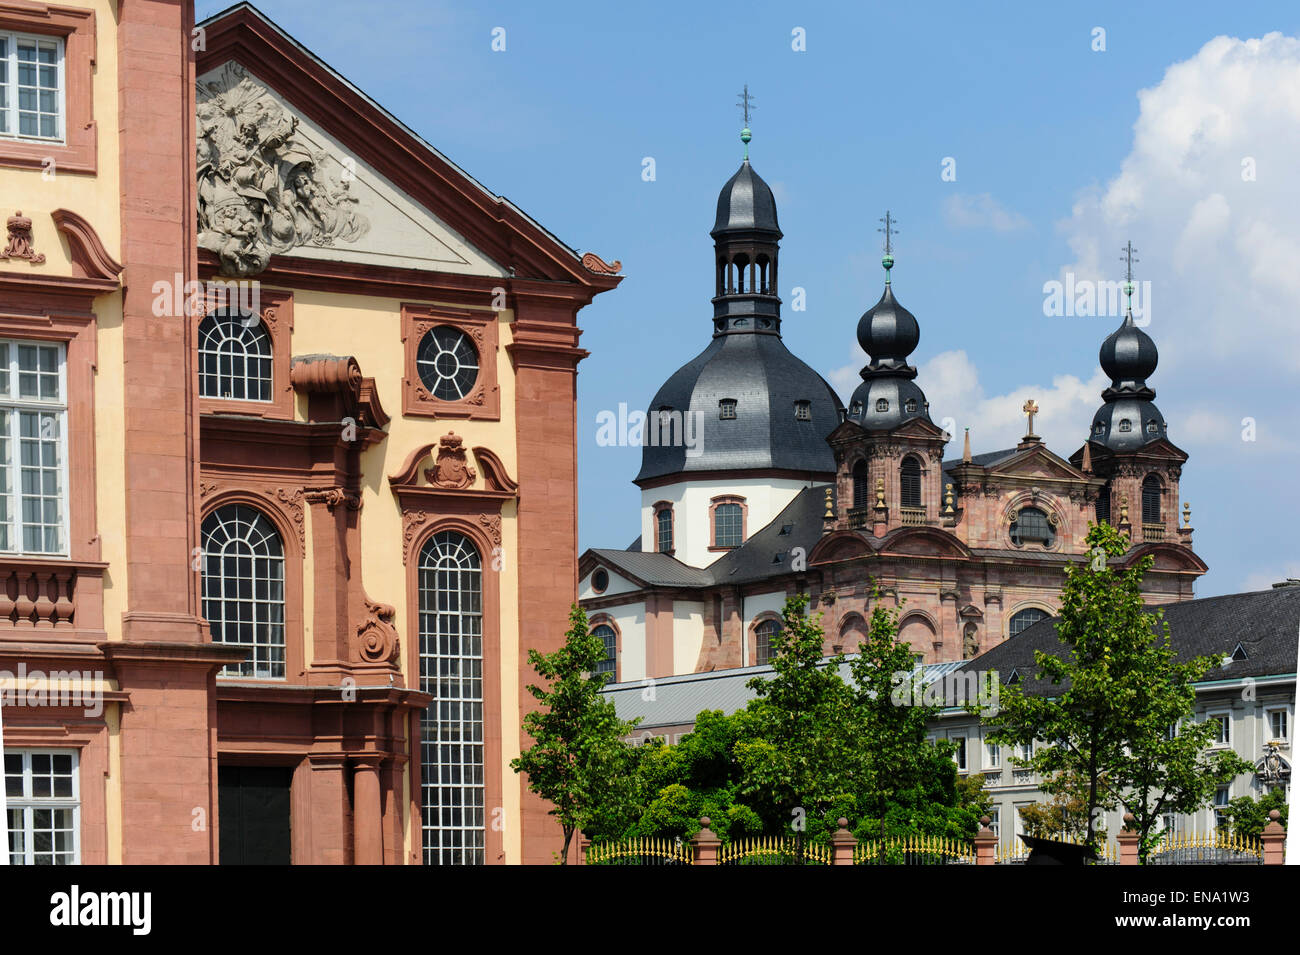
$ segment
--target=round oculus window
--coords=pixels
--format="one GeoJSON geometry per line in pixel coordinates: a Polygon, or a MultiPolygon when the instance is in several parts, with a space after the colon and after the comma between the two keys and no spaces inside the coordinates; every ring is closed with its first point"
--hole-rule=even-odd
{"type": "Polygon", "coordinates": [[[469,336],[458,329],[447,326],[439,326],[430,330],[421,341],[416,356],[417,370],[424,385],[435,398],[450,401],[462,400],[468,396],[479,374],[478,354],[469,336]]]}
{"type": "Polygon", "coordinates": [[[604,592],[609,586],[609,576],[607,571],[602,568],[596,570],[592,576],[592,585],[594,590],[598,593],[604,592]]]}

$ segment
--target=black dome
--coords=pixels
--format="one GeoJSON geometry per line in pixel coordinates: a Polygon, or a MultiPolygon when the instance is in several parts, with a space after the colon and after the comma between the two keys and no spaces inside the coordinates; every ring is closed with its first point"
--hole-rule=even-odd
{"type": "Polygon", "coordinates": [[[895,299],[890,285],[886,284],[883,294],[878,303],[862,315],[857,326],[857,337],[862,349],[873,359],[868,369],[906,367],[906,359],[919,343],[920,335],[919,324],[914,316],[895,299]]]}
{"type": "Polygon", "coordinates": [[[1094,442],[1101,444],[1113,451],[1127,451],[1137,449],[1153,441],[1167,436],[1166,423],[1156,405],[1148,400],[1129,398],[1118,398],[1103,405],[1094,416],[1090,438],[1094,442]]]}
{"type": "Polygon", "coordinates": [[[1105,339],[1100,349],[1099,359],[1102,369],[1115,383],[1116,389],[1125,390],[1124,383],[1131,383],[1134,387],[1126,390],[1136,390],[1145,386],[1145,379],[1154,372],[1158,364],[1158,353],[1154,341],[1134,323],[1132,315],[1128,314],[1120,327],[1105,339]]]}
{"type": "Polygon", "coordinates": [[[897,376],[873,376],[864,380],[853,393],[850,403],[850,418],[868,430],[882,430],[894,428],[907,421],[918,418],[929,420],[927,400],[921,388],[908,378],[897,376]]]}
{"type": "Polygon", "coordinates": [[[771,190],[746,159],[738,170],[724,186],[719,194],[715,224],[711,234],[716,238],[720,233],[733,232],[762,232],[773,233],[779,238],[781,234],[778,223],[775,199],[771,190]]]}
{"type": "Polygon", "coordinates": [[[840,423],[842,406],[831,386],[811,368],[792,355],[777,335],[733,334],[716,337],[702,353],[671,376],[659,390],[646,412],[649,419],[663,408],[690,413],[702,433],[697,436],[699,454],[689,454],[679,441],[676,446],[650,446],[648,424],[638,482],[683,472],[752,470],[770,468],[831,475],[836,465],[826,438],[840,423]],[[720,401],[735,400],[735,418],[720,418],[720,401]],[[796,403],[808,402],[809,421],[796,417],[796,403]]]}

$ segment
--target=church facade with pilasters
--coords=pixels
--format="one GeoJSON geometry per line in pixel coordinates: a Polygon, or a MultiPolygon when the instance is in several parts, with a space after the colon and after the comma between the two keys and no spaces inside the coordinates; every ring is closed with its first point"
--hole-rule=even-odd
{"type": "Polygon", "coordinates": [[[1100,347],[1100,364],[1112,381],[1079,446],[1062,456],[1034,432],[1035,403],[1026,402],[1027,433],[1015,447],[973,454],[968,431],[951,451],[952,437],[935,424],[911,355],[920,343],[920,322],[894,297],[892,251],[887,230],[884,292],[857,322],[856,336],[869,360],[846,407],[826,381],[787,350],[775,283],[781,235],[774,196],[746,159],[719,196],[713,236],[716,277],[712,338],[705,350],[669,377],[646,413],[696,421],[699,443],[692,451],[663,442],[645,446],[636,484],[642,489],[641,537],[626,549],[591,548],[581,556],[580,593],[594,630],[607,642],[605,669],[617,683],[766,663],[786,597],[806,592],[826,631],[825,653],[856,649],[877,598],[899,611],[901,633],[921,663],[971,659],[1057,611],[1065,566],[1086,558],[1084,539],[1091,521],[1110,521],[1133,541],[1123,563],[1153,557],[1144,595],[1151,604],[1191,599],[1195,580],[1208,569],[1193,550],[1189,513],[1179,523],[1179,477],[1187,455],[1171,443],[1147,379],[1157,367],[1156,345],[1128,315],[1100,347]]]}

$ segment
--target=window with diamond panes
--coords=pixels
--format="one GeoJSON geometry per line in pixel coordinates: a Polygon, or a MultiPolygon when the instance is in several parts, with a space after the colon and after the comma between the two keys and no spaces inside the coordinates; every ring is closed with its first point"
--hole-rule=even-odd
{"type": "Polygon", "coordinates": [[[79,793],[76,752],[70,751],[5,750],[3,761],[7,817],[9,862],[13,865],[67,865],[80,863],[79,822],[79,793]]]}
{"type": "Polygon", "coordinates": [[[13,341],[0,341],[0,552],[61,555],[66,553],[66,420],[67,411],[63,345],[13,341]]]}
{"type": "Polygon", "coordinates": [[[258,318],[233,312],[208,314],[200,323],[199,332],[200,397],[218,399],[271,402],[273,384],[271,336],[258,318]]]}
{"type": "Polygon", "coordinates": [[[485,864],[485,795],[482,606],[482,571],[480,554],[472,541],[458,533],[447,531],[434,534],[421,550],[419,569],[419,650],[421,690],[434,697],[421,719],[422,805],[423,860],[426,865],[485,864]]]}
{"type": "Polygon", "coordinates": [[[743,516],[741,504],[733,502],[717,504],[714,512],[715,534],[715,547],[730,547],[739,546],[743,541],[743,516]]]}
{"type": "Polygon", "coordinates": [[[60,141],[63,137],[64,91],[64,49],[62,39],[0,32],[0,137],[24,140],[60,141]]]}
{"type": "Polygon", "coordinates": [[[261,679],[284,679],[286,675],[285,648],[285,575],[283,542],[270,520],[252,507],[229,504],[210,513],[202,525],[204,571],[203,582],[204,616],[209,620],[213,641],[246,648],[246,660],[225,666],[220,675],[261,679]]]}

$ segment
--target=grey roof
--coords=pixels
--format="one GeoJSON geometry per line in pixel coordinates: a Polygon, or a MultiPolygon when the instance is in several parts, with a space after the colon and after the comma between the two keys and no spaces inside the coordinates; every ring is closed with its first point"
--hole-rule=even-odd
{"type": "MultiPolygon", "coordinates": [[[[607,685],[602,692],[614,701],[619,718],[626,720],[641,718],[640,729],[693,724],[698,713],[707,710],[719,710],[728,715],[741,709],[758,694],[745,684],[754,676],[768,676],[774,672],[770,665],[726,669],[661,678],[654,680],[654,699],[646,701],[644,681],[607,685]]],[[[960,662],[924,665],[920,670],[920,683],[927,685],[944,674],[960,667],[960,662]]],[[[841,678],[852,685],[852,676],[848,664],[857,654],[847,654],[838,672],[841,678]]]]}
{"type": "Polygon", "coordinates": [[[790,572],[792,550],[801,547],[805,555],[809,554],[823,535],[823,520],[826,484],[802,489],[776,517],[742,544],[719,557],[708,569],[714,582],[718,584],[734,584],[790,572]]]}
{"type": "Polygon", "coordinates": [[[791,353],[777,334],[719,334],[702,352],[672,375],[655,396],[648,411],[647,432],[638,482],[685,472],[728,470],[781,469],[828,475],[835,471],[834,456],[825,438],[840,424],[841,403],[833,388],[815,371],[791,353]],[[657,444],[651,444],[651,422],[662,408],[678,412],[678,420],[697,424],[700,433],[686,435],[694,442],[695,451],[667,428],[657,444]],[[720,400],[735,400],[735,419],[720,419],[720,400]],[[800,401],[809,401],[811,420],[796,420],[795,404],[800,401]]]}
{"type": "Polygon", "coordinates": [[[723,232],[762,232],[775,233],[778,238],[781,234],[777,218],[776,204],[772,191],[761,177],[755,172],[746,158],[738,170],[724,186],[719,195],[714,227],[711,234],[716,238],[723,232]]]}
{"type": "Polygon", "coordinates": [[[587,552],[645,586],[706,586],[712,583],[712,576],[706,571],[683,563],[670,555],[662,553],[611,549],[592,549],[587,552]]]}
{"type": "MultiPolygon", "coordinates": [[[[1209,670],[1202,681],[1206,682],[1297,673],[1297,639],[1300,634],[1300,586],[1293,585],[1269,590],[1198,599],[1161,605],[1179,661],[1199,656],[1230,655],[1240,644],[1247,658],[1209,670]]],[[[1051,684],[1035,677],[1034,651],[1038,650],[1056,655],[1065,651],[1056,633],[1057,616],[1040,621],[967,663],[972,670],[997,671],[1004,683],[1015,670],[1022,685],[1030,692],[1045,693],[1056,689],[1051,684]]]]}
{"type": "MultiPolygon", "coordinates": [[[[1019,453],[1018,447],[1002,450],[973,455],[970,463],[985,468],[991,467],[1019,453]]],[[[954,500],[960,497],[960,483],[949,472],[965,463],[959,458],[942,462],[945,483],[953,483],[954,500]]]]}

